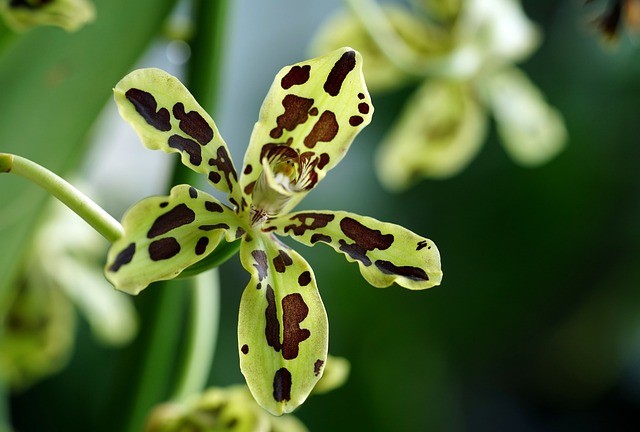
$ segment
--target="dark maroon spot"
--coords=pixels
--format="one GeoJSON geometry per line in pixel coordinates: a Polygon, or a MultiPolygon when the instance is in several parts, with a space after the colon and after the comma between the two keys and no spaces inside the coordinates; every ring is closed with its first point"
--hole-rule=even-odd
{"type": "Polygon", "coordinates": [[[213,139],[214,133],[212,129],[204,118],[196,111],[185,112],[185,106],[179,102],[173,106],[173,115],[180,121],[179,125],[180,129],[196,140],[200,144],[204,146],[213,139]]]}
{"type": "Polygon", "coordinates": [[[282,299],[283,317],[283,325],[284,329],[283,333],[282,354],[284,359],[289,360],[296,358],[299,352],[299,344],[310,337],[311,332],[307,329],[301,329],[300,324],[308,315],[309,309],[300,293],[294,293],[286,296],[282,299]]]}
{"type": "Polygon", "coordinates": [[[117,255],[113,263],[109,268],[109,271],[116,272],[118,271],[120,267],[131,262],[135,253],[136,247],[135,243],[131,243],[117,255]]]}
{"type": "Polygon", "coordinates": [[[202,163],[201,146],[193,140],[174,134],[168,138],[168,143],[170,147],[186,153],[189,155],[189,161],[193,166],[198,166],[202,163]]]}
{"type": "Polygon", "coordinates": [[[362,100],[363,99],[365,98],[365,95],[362,93],[358,93],[357,97],[362,100]]]}
{"type": "Polygon", "coordinates": [[[209,238],[207,237],[201,237],[197,242],[195,249],[195,251],[196,255],[200,255],[204,254],[209,243],[209,238]]]}
{"type": "Polygon", "coordinates": [[[244,191],[246,195],[251,195],[256,183],[256,181],[253,181],[251,182],[245,186],[244,191]]]}
{"type": "Polygon", "coordinates": [[[282,346],[280,342],[280,324],[277,315],[277,309],[274,290],[270,285],[267,285],[266,293],[267,305],[265,312],[266,324],[265,331],[265,335],[268,345],[274,348],[276,352],[280,351],[282,346]]]}
{"type": "Polygon", "coordinates": [[[285,76],[281,80],[281,85],[283,89],[288,89],[295,85],[300,85],[305,83],[309,80],[310,65],[306,65],[302,66],[293,66],[285,76]]]}
{"type": "Polygon", "coordinates": [[[308,117],[309,111],[314,103],[314,99],[304,98],[292,94],[288,94],[283,98],[282,103],[286,111],[276,119],[277,127],[270,131],[270,136],[273,138],[280,138],[282,135],[284,130],[292,131],[299,125],[305,123],[308,117]]]}
{"type": "Polygon", "coordinates": [[[284,273],[286,269],[286,266],[293,264],[293,261],[289,255],[283,250],[279,250],[279,255],[274,258],[273,261],[274,266],[277,272],[284,273]]]}
{"type": "Polygon", "coordinates": [[[253,265],[258,271],[258,278],[260,282],[266,277],[268,268],[267,255],[265,251],[261,250],[253,250],[251,254],[255,262],[253,265]]]}
{"type": "Polygon", "coordinates": [[[334,65],[328,76],[323,88],[326,92],[332,96],[337,96],[339,93],[342,85],[348,74],[355,68],[356,62],[356,56],[354,51],[349,51],[344,53],[338,61],[334,65]]]}
{"type": "Polygon", "coordinates": [[[247,175],[251,173],[253,169],[251,164],[247,164],[247,165],[243,171],[245,175],[247,175]]]}
{"type": "Polygon", "coordinates": [[[293,235],[302,236],[308,230],[313,230],[325,227],[336,217],[332,214],[310,213],[298,213],[290,218],[290,220],[298,220],[301,225],[296,225],[294,224],[285,226],[284,230],[286,234],[291,230],[295,234],[293,235]]]}
{"type": "Polygon", "coordinates": [[[239,238],[245,234],[246,232],[242,227],[238,227],[236,230],[235,237],[236,239],[239,238]]]}
{"type": "Polygon", "coordinates": [[[262,287],[261,283],[259,282],[256,287],[257,290],[260,290],[262,287]]]}
{"type": "Polygon", "coordinates": [[[310,115],[312,116],[316,116],[318,113],[318,109],[315,107],[313,107],[309,112],[310,115]]]}
{"type": "Polygon", "coordinates": [[[274,389],[273,394],[274,398],[277,402],[288,401],[291,399],[292,376],[290,372],[286,368],[282,368],[275,372],[273,386],[274,389]]]}
{"type": "Polygon", "coordinates": [[[241,352],[246,355],[247,353],[248,355],[249,349],[249,348],[247,344],[244,344],[241,348],[241,352]]]}
{"type": "Polygon", "coordinates": [[[160,208],[164,208],[168,206],[166,205],[170,204],[167,202],[163,202],[159,204],[160,208]]]}
{"type": "Polygon", "coordinates": [[[419,241],[416,248],[417,251],[423,249],[425,247],[427,247],[428,243],[426,240],[421,240],[423,241],[419,241]]]}
{"type": "Polygon", "coordinates": [[[371,265],[371,260],[366,256],[367,252],[376,249],[384,250],[389,248],[393,243],[395,237],[391,234],[383,234],[378,230],[370,229],[354,219],[345,216],[340,222],[341,229],[346,236],[356,243],[350,244],[343,239],[339,240],[340,245],[340,250],[346,253],[352,258],[360,261],[367,266],[371,265]]]}
{"type": "Polygon", "coordinates": [[[413,280],[418,281],[428,281],[429,278],[426,272],[422,269],[417,267],[409,266],[397,266],[389,261],[377,260],[375,263],[376,267],[386,274],[390,274],[397,275],[413,280]]]}
{"type": "Polygon", "coordinates": [[[311,281],[311,275],[310,271],[304,271],[299,275],[298,280],[298,284],[301,286],[307,286],[311,281]]]}
{"type": "Polygon", "coordinates": [[[126,91],[125,96],[134,106],[137,112],[144,118],[147,123],[156,129],[164,132],[171,130],[170,116],[169,112],[165,107],[157,111],[157,102],[152,94],[139,89],[132,88],[126,91]]]}
{"type": "Polygon", "coordinates": [[[322,369],[324,365],[324,361],[320,359],[318,359],[314,364],[314,375],[317,376],[322,372],[322,369]]]}
{"type": "MultiPolygon", "coordinates": [[[[210,166],[215,166],[215,168],[225,176],[229,190],[233,192],[233,184],[231,180],[232,176],[235,182],[237,182],[237,173],[230,157],[225,147],[221,145],[217,150],[217,158],[210,158],[208,162],[210,166]]],[[[214,183],[218,183],[221,178],[219,173],[214,173],[218,175],[212,177],[213,171],[209,175],[209,179],[214,183]]]]}
{"type": "Polygon", "coordinates": [[[309,148],[313,148],[319,142],[328,142],[334,139],[338,132],[339,127],[334,113],[330,111],[324,111],[320,116],[310,132],[304,139],[304,144],[309,148]]]}
{"type": "Polygon", "coordinates": [[[197,198],[198,194],[197,189],[196,189],[193,187],[189,187],[189,194],[192,199],[193,199],[197,198]]]}
{"type": "Polygon", "coordinates": [[[19,9],[21,8],[31,10],[36,10],[42,8],[48,4],[53,2],[54,0],[9,0],[9,7],[19,9]]]}
{"type": "Polygon", "coordinates": [[[215,202],[210,201],[206,201],[205,204],[205,209],[210,212],[219,213],[223,212],[223,206],[215,202]]]}
{"type": "Polygon", "coordinates": [[[351,116],[349,119],[349,124],[354,127],[359,125],[363,123],[364,119],[360,116],[351,116]]]}
{"type": "Polygon", "coordinates": [[[225,223],[219,223],[217,224],[212,224],[200,225],[198,228],[201,230],[206,231],[210,231],[216,229],[229,229],[229,225],[225,223]]]}
{"type": "Polygon", "coordinates": [[[217,184],[221,179],[222,178],[220,174],[217,172],[216,172],[213,171],[208,174],[208,178],[212,183],[217,184]]]}
{"type": "Polygon", "coordinates": [[[146,236],[150,239],[166,233],[181,226],[191,223],[195,220],[195,212],[189,208],[185,203],[178,205],[171,210],[157,218],[148,232],[146,236]]]}
{"type": "Polygon", "coordinates": [[[364,114],[368,114],[369,112],[370,106],[366,103],[363,102],[358,104],[358,109],[360,113],[364,114]]]}
{"type": "Polygon", "coordinates": [[[178,242],[175,238],[171,237],[167,237],[154,241],[149,245],[148,249],[150,258],[154,261],[158,261],[172,258],[180,252],[181,248],[178,242]]]}
{"type": "Polygon", "coordinates": [[[330,236],[320,233],[314,233],[311,237],[310,241],[311,241],[312,245],[319,241],[325,242],[330,244],[332,240],[330,236]]]}
{"type": "Polygon", "coordinates": [[[330,156],[326,153],[322,153],[319,158],[317,166],[318,169],[323,169],[330,161],[330,156]]]}

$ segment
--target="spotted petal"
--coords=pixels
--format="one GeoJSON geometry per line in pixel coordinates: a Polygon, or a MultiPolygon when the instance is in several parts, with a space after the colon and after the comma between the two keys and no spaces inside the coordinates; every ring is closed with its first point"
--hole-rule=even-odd
{"type": "Polygon", "coordinates": [[[224,192],[236,195],[237,174],[226,145],[212,119],[178,79],[159,69],[149,68],[136,70],[124,77],[115,87],[114,94],[121,116],[130,123],[140,137],[145,147],[155,150],[159,149],[169,153],[180,153],[183,164],[195,171],[206,175],[213,186],[224,192]]]}
{"type": "Polygon", "coordinates": [[[188,185],[180,185],[173,188],[169,197],[152,197],[144,199],[128,210],[123,219],[124,236],[114,242],[108,254],[105,270],[107,279],[118,289],[136,295],[153,281],[172,279],[184,269],[201,260],[214,250],[224,235],[229,242],[245,232],[238,226],[238,220],[234,211],[222,204],[211,196],[188,185]]]}
{"type": "Polygon", "coordinates": [[[277,175],[286,171],[286,188],[294,193],[275,214],[286,213],[298,203],[343,157],[358,132],[371,121],[373,109],[362,73],[362,56],[350,48],[342,48],[327,55],[286,67],[278,73],[262,106],[259,119],[254,128],[245,158],[241,186],[247,195],[253,195],[253,201],[265,201],[258,195],[271,193],[255,186],[263,170],[263,159],[267,160],[272,171],[277,175]]]}
{"type": "Polygon", "coordinates": [[[414,290],[425,289],[439,284],[442,277],[439,251],[433,242],[397,225],[381,222],[375,219],[346,212],[309,211],[295,213],[266,222],[263,229],[282,235],[287,235],[307,245],[312,246],[318,243],[327,243],[337,251],[343,253],[349,262],[357,262],[364,278],[371,284],[377,287],[387,287],[394,282],[406,288],[414,290]]]}
{"type": "Polygon", "coordinates": [[[251,273],[251,279],[243,294],[240,305],[238,335],[241,370],[253,395],[260,405],[275,415],[290,412],[303,403],[322,375],[327,356],[328,342],[328,325],[326,313],[317,289],[314,273],[309,265],[302,257],[269,234],[249,233],[243,241],[240,252],[242,265],[251,273]]]}

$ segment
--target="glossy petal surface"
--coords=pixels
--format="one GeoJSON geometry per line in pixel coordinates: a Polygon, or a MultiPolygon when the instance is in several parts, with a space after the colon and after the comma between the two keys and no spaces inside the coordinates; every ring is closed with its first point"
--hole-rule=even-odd
{"type": "Polygon", "coordinates": [[[442,278],[439,251],[431,240],[422,237],[398,225],[381,222],[375,219],[346,212],[311,211],[295,213],[267,222],[264,228],[280,235],[288,235],[301,242],[310,246],[320,243],[325,243],[344,254],[349,262],[357,262],[364,278],[372,285],[378,287],[386,287],[394,283],[412,290],[426,289],[439,284],[442,278]]]}
{"type": "Polygon", "coordinates": [[[211,196],[188,185],[180,185],[173,188],[169,197],[152,197],[144,199],[128,210],[123,219],[125,235],[114,243],[109,251],[105,271],[107,277],[117,289],[136,295],[153,281],[172,279],[188,266],[202,259],[213,251],[224,235],[229,242],[244,232],[238,229],[237,218],[234,212],[211,196]]]}
{"type": "Polygon", "coordinates": [[[121,116],[130,123],[140,137],[145,147],[155,150],[159,149],[169,153],[180,153],[182,161],[186,166],[197,172],[205,174],[212,185],[218,189],[234,196],[240,192],[236,190],[237,174],[226,145],[212,119],[177,78],[159,69],[149,68],[135,70],[123,78],[114,88],[114,95],[121,116]]]}
{"type": "MultiPolygon", "coordinates": [[[[245,156],[241,187],[256,206],[269,206],[271,202],[265,202],[265,196],[271,193],[256,186],[263,170],[263,160],[267,160],[270,168],[274,174],[283,174],[284,178],[279,178],[279,184],[295,193],[271,216],[288,212],[292,208],[341,160],[358,132],[370,122],[373,109],[362,73],[362,56],[350,48],[342,48],[327,55],[283,68],[277,75],[264,101],[245,156]]],[[[265,184],[263,188],[269,188],[270,184],[265,184]]]]}
{"type": "Polygon", "coordinates": [[[275,415],[290,412],[304,401],[322,375],[327,356],[328,342],[328,325],[326,313],[317,289],[313,270],[302,257],[270,235],[261,233],[254,237],[249,233],[243,241],[240,252],[242,265],[251,273],[251,279],[244,292],[240,303],[238,334],[240,363],[242,372],[252,393],[260,405],[275,415]]]}

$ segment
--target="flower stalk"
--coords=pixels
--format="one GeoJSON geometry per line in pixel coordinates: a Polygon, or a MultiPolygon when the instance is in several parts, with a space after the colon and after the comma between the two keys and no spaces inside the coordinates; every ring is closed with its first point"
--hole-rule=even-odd
{"type": "Polygon", "coordinates": [[[108,241],[112,243],[123,235],[123,229],[119,222],[110,215],[101,207],[72,185],[54,173],[34,162],[25,158],[12,154],[0,153],[0,172],[12,173],[28,179],[43,188],[81,217],[108,241]]]}

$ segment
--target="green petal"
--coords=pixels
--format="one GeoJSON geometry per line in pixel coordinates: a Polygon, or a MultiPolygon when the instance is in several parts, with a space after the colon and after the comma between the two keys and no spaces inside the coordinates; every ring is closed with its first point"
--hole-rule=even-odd
{"type": "Polygon", "coordinates": [[[114,94],[121,116],[130,123],[140,137],[145,147],[155,150],[159,149],[169,153],[180,153],[182,161],[186,166],[197,172],[205,174],[212,185],[223,192],[231,193],[236,200],[233,205],[238,203],[237,199],[240,195],[237,185],[237,174],[226,145],[212,119],[178,79],[159,69],[150,68],[136,70],[124,77],[115,87],[114,94]]]}
{"type": "Polygon", "coordinates": [[[505,148],[515,161],[526,166],[533,166],[545,163],[559,153],[565,146],[567,139],[567,132],[562,116],[559,111],[547,104],[543,95],[537,87],[520,70],[513,68],[508,68],[493,74],[486,79],[487,94],[497,123],[498,132],[504,143],[505,148]]]}
{"type": "Polygon", "coordinates": [[[172,189],[169,197],[152,197],[144,199],[128,210],[123,219],[124,236],[113,243],[108,255],[105,270],[107,278],[118,289],[135,295],[154,281],[171,279],[175,277],[184,269],[201,260],[212,252],[224,235],[228,242],[245,233],[239,226],[236,214],[213,197],[188,185],[178,185],[172,189]]]}
{"type": "Polygon", "coordinates": [[[240,305],[238,333],[240,364],[248,385],[257,402],[275,416],[290,412],[303,403],[322,375],[327,356],[328,342],[328,325],[326,313],[317,288],[313,270],[302,257],[270,235],[251,231],[245,236],[240,253],[242,265],[251,273],[251,279],[243,294],[240,305]]]}
{"type": "Polygon", "coordinates": [[[454,175],[464,169],[477,154],[486,135],[487,119],[484,109],[478,104],[467,86],[458,82],[442,80],[433,80],[425,83],[410,100],[404,109],[399,120],[382,143],[376,159],[378,176],[383,184],[392,191],[404,189],[422,177],[442,178],[454,175]]]}
{"type": "Polygon", "coordinates": [[[18,31],[24,31],[32,27],[43,25],[49,25],[61,27],[67,31],[72,32],[78,30],[86,24],[95,19],[95,7],[89,0],[55,0],[51,1],[35,0],[0,0],[0,12],[5,18],[9,26],[18,31]]]}
{"type": "Polygon", "coordinates": [[[254,128],[245,157],[241,186],[247,195],[251,195],[254,206],[260,209],[271,208],[270,215],[285,213],[295,206],[343,157],[358,132],[370,122],[373,108],[362,74],[362,56],[350,48],[342,48],[328,55],[285,67],[278,73],[262,106],[259,119],[254,128]],[[279,201],[281,192],[275,185],[277,197],[273,197],[274,181],[259,181],[263,168],[263,160],[267,161],[277,184],[294,193],[289,197],[285,196],[282,204],[274,205],[273,200],[279,201]]]}
{"type": "Polygon", "coordinates": [[[361,273],[370,284],[377,287],[387,287],[394,282],[403,287],[414,290],[426,289],[440,284],[442,277],[439,252],[434,243],[398,225],[381,222],[375,219],[346,212],[313,211],[295,213],[276,219],[267,221],[264,226],[264,231],[271,231],[280,235],[287,235],[307,245],[312,246],[318,243],[325,243],[344,254],[348,261],[358,263],[361,273]]]}

